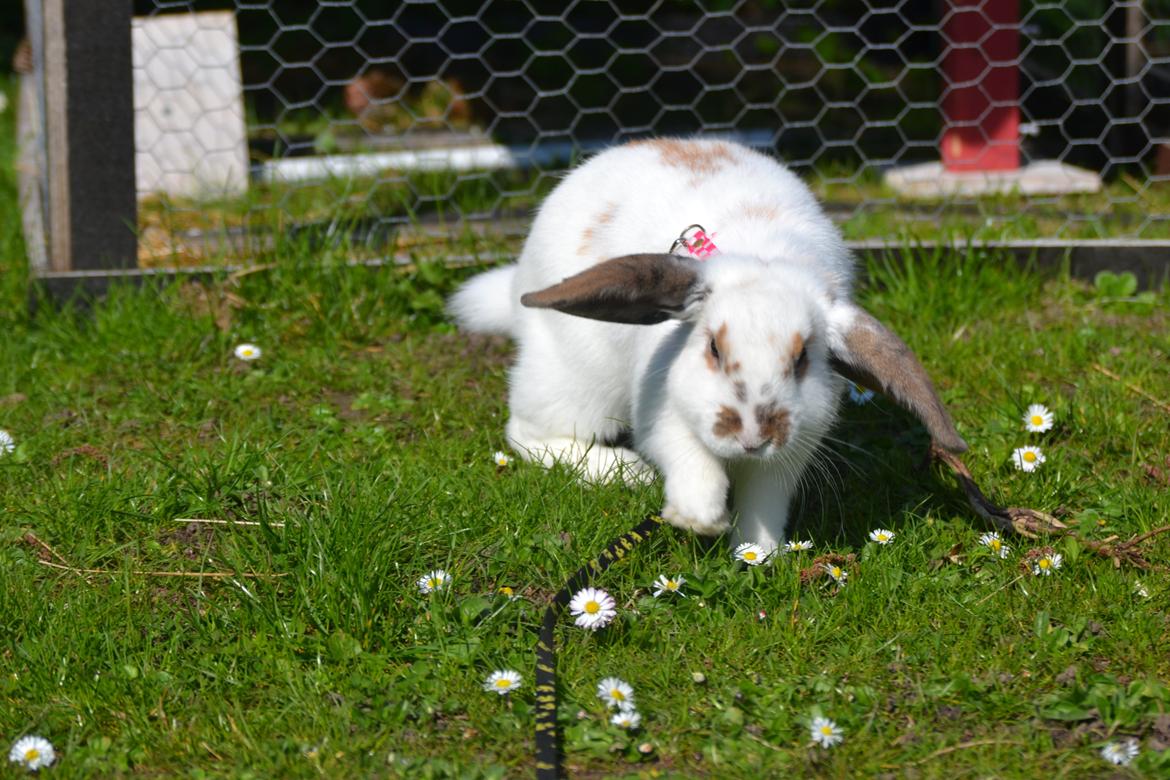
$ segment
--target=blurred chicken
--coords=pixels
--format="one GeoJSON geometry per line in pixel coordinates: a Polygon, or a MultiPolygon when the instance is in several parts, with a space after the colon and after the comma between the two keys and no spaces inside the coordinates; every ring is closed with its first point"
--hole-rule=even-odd
{"type": "Polygon", "coordinates": [[[363,128],[372,133],[382,132],[388,129],[401,131],[412,128],[439,129],[468,128],[471,123],[471,109],[458,82],[454,80],[432,80],[414,95],[405,86],[405,82],[400,78],[377,69],[371,69],[348,84],[345,89],[344,99],[347,109],[355,115],[363,128]]]}
{"type": "Polygon", "coordinates": [[[31,73],[33,69],[33,58],[32,49],[29,41],[26,37],[19,42],[13,55],[12,64],[13,70],[18,73],[31,73]]]}
{"type": "Polygon", "coordinates": [[[398,94],[404,86],[402,79],[377,69],[371,69],[345,86],[344,99],[347,109],[360,119],[372,106],[376,107],[389,98],[398,94]]]}

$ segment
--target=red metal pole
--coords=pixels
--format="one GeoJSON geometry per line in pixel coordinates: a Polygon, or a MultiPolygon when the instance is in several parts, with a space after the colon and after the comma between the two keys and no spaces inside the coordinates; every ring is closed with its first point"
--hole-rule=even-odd
{"type": "Polygon", "coordinates": [[[942,26],[946,47],[943,59],[944,94],[942,104],[945,127],[942,138],[941,157],[948,172],[1016,170],[1019,166],[1019,0],[947,0],[950,12],[942,26]]]}

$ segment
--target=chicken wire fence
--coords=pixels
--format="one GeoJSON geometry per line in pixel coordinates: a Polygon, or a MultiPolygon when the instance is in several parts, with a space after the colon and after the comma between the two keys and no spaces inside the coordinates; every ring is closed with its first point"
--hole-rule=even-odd
{"type": "Polygon", "coordinates": [[[1026,0],[645,0],[377,2],[370,0],[192,2],[188,0],[135,0],[134,87],[140,265],[257,250],[244,238],[294,232],[340,236],[378,252],[409,249],[425,239],[450,238],[481,242],[522,234],[533,209],[572,162],[609,145],[651,136],[720,136],[767,150],[803,174],[851,239],[1164,239],[1170,232],[1170,110],[1170,0],[1030,2],[1026,0]]]}

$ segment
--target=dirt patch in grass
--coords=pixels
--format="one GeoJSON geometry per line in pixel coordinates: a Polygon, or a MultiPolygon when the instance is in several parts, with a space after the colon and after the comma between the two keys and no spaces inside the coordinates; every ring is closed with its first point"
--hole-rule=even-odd
{"type": "Polygon", "coordinates": [[[159,544],[164,547],[173,546],[179,555],[190,561],[205,560],[214,548],[217,533],[217,529],[211,525],[200,523],[177,523],[174,528],[164,531],[158,538],[159,544]]]}
{"type": "MultiPolygon", "coordinates": [[[[412,356],[414,360],[425,359],[429,368],[436,372],[442,372],[453,369],[469,372],[474,375],[492,370],[505,368],[510,364],[512,353],[512,342],[503,336],[457,333],[443,333],[431,336],[419,343],[419,353],[412,356]]],[[[480,385],[474,376],[468,382],[468,386],[474,388],[480,385]]]]}
{"type": "Polygon", "coordinates": [[[1046,727],[1051,737],[1054,747],[1061,749],[1077,747],[1091,742],[1103,740],[1109,735],[1110,731],[1107,725],[1097,717],[1093,710],[1094,717],[1090,720],[1070,725],[1056,725],[1049,723],[1046,727]]]}
{"type": "Polygon", "coordinates": [[[11,406],[16,406],[27,400],[27,395],[18,392],[0,397],[0,407],[11,406]]]}
{"type": "Polygon", "coordinates": [[[79,457],[90,459],[97,462],[103,467],[108,467],[108,456],[101,450],[89,444],[84,444],[77,447],[67,449],[57,453],[50,461],[50,465],[54,467],[58,466],[63,461],[79,457]]]}
{"type": "Polygon", "coordinates": [[[1170,749],[1170,714],[1164,713],[1155,718],[1152,725],[1152,730],[1147,743],[1149,749],[1155,751],[1162,751],[1170,749]]]}
{"type": "Polygon", "coordinates": [[[372,416],[368,410],[354,408],[354,403],[358,396],[354,393],[331,390],[324,390],[324,401],[338,409],[337,416],[342,420],[348,422],[362,422],[367,420],[372,416]]]}
{"type": "Polygon", "coordinates": [[[188,282],[179,286],[176,295],[176,302],[180,310],[196,318],[210,318],[221,333],[231,330],[235,312],[245,307],[245,301],[237,295],[228,291],[221,285],[209,285],[199,282],[188,282]]]}

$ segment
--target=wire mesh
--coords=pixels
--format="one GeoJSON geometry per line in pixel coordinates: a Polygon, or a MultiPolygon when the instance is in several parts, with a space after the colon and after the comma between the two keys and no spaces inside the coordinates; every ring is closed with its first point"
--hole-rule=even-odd
{"type": "MultiPolygon", "coordinates": [[[[271,230],[340,233],[379,250],[409,248],[418,236],[487,238],[522,233],[525,219],[568,164],[606,146],[645,136],[722,135],[771,151],[805,176],[850,238],[1076,239],[1081,238],[1152,239],[1170,234],[1170,145],[1170,0],[1138,2],[991,0],[645,0],[376,2],[372,0],[191,2],[138,0],[135,11],[145,18],[225,9],[235,15],[247,173],[244,191],[183,196],[140,184],[144,252],[173,260],[185,251],[175,237],[199,232],[252,237],[271,230]],[[1005,181],[998,194],[972,194],[970,179],[1005,181]],[[1032,174],[990,172],[1007,155],[1032,174]],[[954,158],[964,143],[989,157],[983,162],[954,158]],[[940,157],[956,169],[985,169],[962,177],[941,172],[940,157]]],[[[212,132],[190,134],[199,158],[219,154],[212,132]]],[[[156,45],[153,57],[194,56],[189,41],[156,45]]],[[[255,251],[247,241],[228,242],[216,251],[255,251]]],[[[164,153],[139,136],[139,157],[164,153]]],[[[151,94],[166,98],[166,85],[155,84],[151,94]]]]}

